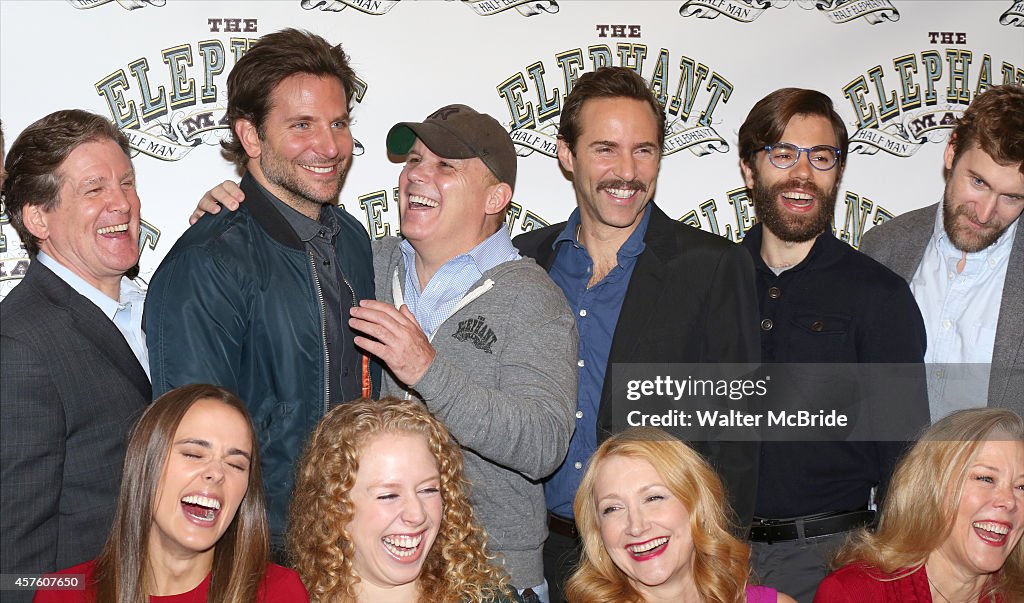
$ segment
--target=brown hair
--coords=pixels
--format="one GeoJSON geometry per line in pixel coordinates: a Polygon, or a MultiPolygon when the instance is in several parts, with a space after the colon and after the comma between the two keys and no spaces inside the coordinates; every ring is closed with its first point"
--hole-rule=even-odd
{"type": "Polygon", "coordinates": [[[333,46],[323,38],[310,32],[288,28],[261,37],[238,61],[230,72],[227,80],[228,94],[227,116],[231,124],[230,137],[222,142],[224,156],[244,169],[249,158],[235,132],[235,123],[241,118],[254,124],[261,139],[265,136],[265,120],[271,109],[272,94],[281,81],[293,75],[306,74],[324,78],[336,77],[343,87],[350,110],[357,87],[357,78],[349,63],[349,58],[340,45],[333,46]]]}
{"type": "Polygon", "coordinates": [[[147,600],[148,540],[153,522],[153,506],[176,430],[189,409],[200,400],[214,400],[236,409],[249,425],[252,448],[247,490],[234,518],[216,545],[211,573],[208,601],[236,603],[249,603],[255,600],[269,557],[269,538],[257,441],[249,415],[242,401],[229,391],[212,385],[196,384],[171,390],[150,405],[132,431],[127,448],[118,504],[111,533],[97,562],[95,576],[96,600],[104,602],[135,603],[147,600]]]}
{"type": "Polygon", "coordinates": [[[963,153],[977,145],[998,164],[1009,166],[1016,164],[1020,172],[1024,174],[1024,86],[1008,84],[993,87],[976,97],[958,121],[951,136],[951,142],[954,146],[954,165],[963,153]]]}
{"type": "Polygon", "coordinates": [[[485,601],[512,594],[507,590],[507,576],[487,562],[485,533],[476,523],[469,500],[469,485],[463,474],[463,454],[442,423],[432,416],[421,403],[388,397],[378,401],[361,399],[338,406],[329,412],[314,431],[299,465],[292,503],[288,539],[295,566],[308,589],[311,602],[355,601],[358,578],[353,568],[354,546],[347,528],[353,517],[353,506],[349,493],[355,482],[363,447],[369,439],[379,434],[398,433],[420,434],[425,438],[440,472],[443,513],[437,537],[425,560],[420,576],[420,599],[437,603],[461,603],[467,601],[485,601]]]}
{"type": "Polygon", "coordinates": [[[571,603],[613,603],[622,602],[641,603],[643,599],[624,573],[613,563],[602,540],[594,495],[597,470],[604,460],[614,455],[649,461],[674,496],[685,506],[689,513],[691,535],[695,549],[692,570],[697,589],[706,603],[741,603],[745,601],[745,590],[749,573],[749,546],[732,536],[730,516],[723,485],[712,467],[699,454],[680,441],[657,428],[634,428],[609,438],[596,451],[590,461],[574,500],[574,513],[583,544],[579,567],[566,585],[566,598],[571,603]]]}
{"type": "Polygon", "coordinates": [[[844,169],[848,154],[849,140],[846,126],[835,110],[831,99],[823,93],[815,90],[795,88],[782,88],[767,95],[755,104],[739,129],[738,136],[739,155],[742,162],[751,167],[755,165],[756,154],[767,146],[780,142],[786,128],[793,117],[799,115],[820,116],[830,120],[840,152],[838,167],[840,173],[844,169]]]}
{"type": "MultiPolygon", "coordinates": [[[[923,566],[931,552],[938,548],[952,531],[969,467],[984,442],[991,439],[1007,439],[1024,442],[1024,420],[1013,411],[993,408],[980,408],[955,412],[932,425],[900,462],[891,480],[877,531],[858,530],[837,554],[833,563],[834,567],[857,563],[888,574],[914,572],[923,566]]],[[[1007,559],[1002,568],[987,585],[990,593],[1000,594],[1008,601],[1020,600],[1024,595],[1024,546],[1018,544],[1007,559]]]]}
{"type": "Polygon", "coordinates": [[[130,149],[128,139],[110,121],[98,115],[77,109],[55,111],[28,126],[15,140],[6,159],[7,178],[3,186],[4,201],[11,221],[20,239],[32,258],[38,254],[40,242],[24,225],[23,210],[25,206],[40,206],[45,211],[51,211],[58,206],[63,177],[60,171],[61,165],[76,148],[85,143],[110,139],[118,144],[130,161],[130,149]]]}
{"type": "Polygon", "coordinates": [[[664,144],[666,119],[664,110],[648,84],[635,70],[625,67],[601,67],[594,71],[583,74],[576,83],[566,99],[560,117],[558,137],[564,141],[571,152],[575,155],[575,145],[581,133],[580,114],[586,101],[593,98],[630,98],[648,103],[656,117],[658,134],[658,148],[660,152],[664,144]]]}

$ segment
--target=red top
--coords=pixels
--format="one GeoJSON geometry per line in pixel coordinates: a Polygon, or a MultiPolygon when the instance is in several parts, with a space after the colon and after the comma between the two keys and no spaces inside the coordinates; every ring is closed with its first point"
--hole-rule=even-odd
{"type": "MultiPolygon", "coordinates": [[[[903,575],[899,572],[892,574],[887,574],[868,568],[862,564],[851,564],[843,567],[826,577],[819,586],[813,603],[858,603],[869,601],[876,603],[933,603],[926,570],[923,566],[917,571],[903,575]]],[[[979,603],[1002,603],[1003,599],[997,595],[994,599],[979,598],[979,603]]]]}
{"type": "MultiPolygon", "coordinates": [[[[265,574],[259,588],[257,601],[269,603],[309,603],[308,594],[297,573],[291,570],[269,562],[265,574]]],[[[32,603],[94,603],[95,595],[84,590],[37,590],[32,603]]],[[[210,584],[209,574],[198,586],[188,592],[166,596],[153,596],[149,598],[150,603],[206,603],[210,584]]],[[[84,574],[86,585],[92,582],[96,561],[87,562],[49,575],[54,576],[74,574],[84,574]]]]}

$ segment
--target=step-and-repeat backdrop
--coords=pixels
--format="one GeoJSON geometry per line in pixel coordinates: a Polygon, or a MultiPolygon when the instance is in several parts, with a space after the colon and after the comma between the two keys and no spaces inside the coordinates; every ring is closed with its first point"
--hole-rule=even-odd
{"type": "MultiPolygon", "coordinates": [[[[574,205],[573,191],[555,159],[555,135],[564,98],[580,74],[603,65],[627,65],[647,78],[665,104],[669,126],[656,201],[672,216],[733,240],[740,240],[755,218],[740,175],[736,153],[737,130],[753,103],[774,89],[789,86],[816,88],[830,95],[848,125],[853,147],[836,210],[835,233],[856,247],[864,230],[892,216],[940,200],[943,185],[941,153],[953,122],[978,93],[995,84],[1024,81],[1024,2],[1005,0],[595,0],[286,0],[253,2],[178,0],[5,0],[0,3],[0,113],[8,145],[27,124],[52,111],[77,106],[112,118],[132,141],[142,203],[141,278],[146,281],[187,224],[187,217],[204,190],[236,173],[220,155],[218,142],[228,133],[224,117],[227,75],[236,61],[259,36],[286,27],[304,28],[345,46],[361,80],[353,114],[357,156],[339,201],[363,222],[372,238],[399,234],[395,184],[401,167],[387,160],[385,134],[396,121],[421,119],[441,105],[461,101],[491,114],[506,125],[519,150],[519,180],[507,223],[513,234],[565,219],[574,205]]],[[[0,220],[0,298],[18,282],[29,261],[5,215],[0,220]]]]}

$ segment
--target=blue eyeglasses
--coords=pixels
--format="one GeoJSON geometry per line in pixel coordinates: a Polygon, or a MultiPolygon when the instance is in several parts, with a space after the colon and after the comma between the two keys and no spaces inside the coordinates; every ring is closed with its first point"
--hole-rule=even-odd
{"type": "Polygon", "coordinates": [[[782,169],[790,168],[798,162],[801,153],[806,153],[811,166],[820,171],[827,171],[832,169],[837,163],[842,151],[838,148],[827,145],[819,145],[809,148],[804,148],[788,143],[778,143],[773,145],[767,145],[762,149],[767,152],[770,163],[777,168],[782,169]]]}

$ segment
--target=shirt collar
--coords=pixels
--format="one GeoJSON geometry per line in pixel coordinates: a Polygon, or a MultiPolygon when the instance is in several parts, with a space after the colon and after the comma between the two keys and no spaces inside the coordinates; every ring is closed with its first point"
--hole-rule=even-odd
{"type": "Polygon", "coordinates": [[[340,230],[340,225],[331,212],[321,208],[319,219],[314,220],[296,210],[278,198],[253,178],[253,182],[258,189],[262,191],[280,213],[302,241],[307,243],[323,231],[332,239],[340,230]]]}
{"type": "Polygon", "coordinates": [[[121,278],[119,292],[119,300],[112,299],[65,266],[44,252],[40,251],[35,259],[48,268],[57,276],[78,293],[91,301],[111,320],[122,305],[131,303],[142,296],[141,289],[126,277],[121,278]]]}
{"type": "MultiPolygon", "coordinates": [[[[619,249],[617,253],[617,259],[621,262],[625,258],[637,257],[645,250],[644,240],[650,219],[652,203],[648,203],[640,222],[627,240],[619,249]]],[[[563,229],[552,245],[553,250],[562,242],[569,241],[579,246],[577,233],[581,220],[578,206],[571,214],[563,229]]]]}
{"type": "MultiPolygon", "coordinates": [[[[497,231],[466,253],[460,254],[448,260],[446,264],[457,261],[469,261],[473,263],[481,274],[505,262],[517,259],[521,257],[512,242],[506,225],[502,224],[497,231]]],[[[405,260],[407,270],[416,257],[415,249],[407,239],[403,239],[399,245],[405,260]]]]}

